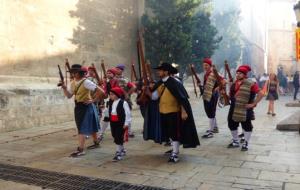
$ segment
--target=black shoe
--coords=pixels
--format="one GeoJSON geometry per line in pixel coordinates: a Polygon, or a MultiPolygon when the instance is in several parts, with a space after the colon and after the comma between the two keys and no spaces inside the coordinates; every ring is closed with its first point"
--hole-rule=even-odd
{"type": "Polygon", "coordinates": [[[277,115],[274,113],[272,113],[273,118],[275,116],[277,115]]]}
{"type": "Polygon", "coordinates": [[[134,138],[136,136],[132,133],[127,136],[130,138],[134,138]]]}
{"type": "Polygon", "coordinates": [[[98,142],[94,141],[94,144],[87,147],[87,149],[95,149],[100,147],[100,143],[101,142],[97,141],[98,142]]]}
{"type": "Polygon", "coordinates": [[[212,132],[215,133],[219,133],[219,131],[218,127],[215,127],[212,132]]]}
{"type": "Polygon", "coordinates": [[[237,141],[233,141],[226,147],[229,148],[238,148],[239,146],[239,142],[237,141]]]}
{"type": "Polygon", "coordinates": [[[85,155],[85,152],[83,151],[84,150],[79,147],[76,148],[78,149],[74,152],[70,154],[70,157],[77,157],[85,155]]]}
{"type": "Polygon", "coordinates": [[[248,144],[246,140],[242,146],[241,151],[248,151],[248,144]]]}
{"type": "Polygon", "coordinates": [[[172,153],[172,154],[169,158],[168,162],[175,163],[177,163],[179,160],[178,155],[176,153],[172,153]]]}
{"type": "Polygon", "coordinates": [[[115,156],[113,157],[112,161],[115,162],[119,161],[123,159],[121,153],[120,152],[116,152],[115,156]]]}
{"type": "Polygon", "coordinates": [[[207,131],[209,132],[205,132],[207,133],[203,135],[202,138],[212,138],[213,137],[213,133],[211,131],[207,131]]]}
{"type": "Polygon", "coordinates": [[[171,146],[171,142],[169,142],[171,141],[167,142],[163,145],[166,146],[171,146]]]}
{"type": "Polygon", "coordinates": [[[240,140],[240,142],[241,144],[245,142],[245,138],[243,136],[240,140]]]}
{"type": "Polygon", "coordinates": [[[127,152],[126,149],[124,149],[121,151],[121,155],[122,157],[126,156],[127,152]]]}

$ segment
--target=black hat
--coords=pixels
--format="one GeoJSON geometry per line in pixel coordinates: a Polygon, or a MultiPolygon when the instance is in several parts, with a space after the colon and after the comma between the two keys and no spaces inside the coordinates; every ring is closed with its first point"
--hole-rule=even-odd
{"type": "Polygon", "coordinates": [[[71,66],[70,73],[81,72],[85,72],[82,70],[82,66],[79,64],[74,64],[71,66]]]}
{"type": "Polygon", "coordinates": [[[166,62],[163,63],[157,67],[152,69],[155,69],[160,70],[167,71],[171,72],[174,68],[173,69],[172,65],[166,62]]]}

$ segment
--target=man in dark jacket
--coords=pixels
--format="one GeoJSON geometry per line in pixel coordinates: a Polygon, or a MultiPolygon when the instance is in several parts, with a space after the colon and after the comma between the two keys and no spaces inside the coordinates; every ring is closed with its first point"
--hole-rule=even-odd
{"type": "Polygon", "coordinates": [[[299,88],[300,84],[299,83],[299,71],[296,71],[293,78],[294,92],[294,100],[297,100],[297,95],[299,88]]]}
{"type": "Polygon", "coordinates": [[[155,68],[158,74],[161,79],[154,86],[152,94],[148,91],[148,93],[152,98],[154,100],[159,100],[160,123],[163,141],[167,141],[169,137],[172,141],[172,152],[169,158],[169,162],[178,162],[179,146],[181,143],[184,148],[194,148],[200,145],[193,116],[191,107],[188,99],[188,95],[186,91],[181,82],[170,76],[173,67],[168,63],[162,63],[159,67],[155,68]]]}

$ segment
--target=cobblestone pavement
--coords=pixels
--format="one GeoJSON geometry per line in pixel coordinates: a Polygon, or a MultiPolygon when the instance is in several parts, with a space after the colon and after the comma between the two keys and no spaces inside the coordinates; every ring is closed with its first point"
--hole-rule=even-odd
{"type": "MultiPolygon", "coordinates": [[[[276,130],[276,123],[300,108],[289,108],[284,106],[292,97],[282,97],[276,104],[277,115],[273,117],[266,114],[267,103],[264,99],[256,110],[256,119],[253,123],[255,128],[250,144],[249,152],[242,152],[238,149],[227,149],[226,147],[231,138],[230,132],[227,127],[226,119],[228,108],[218,109],[217,116],[220,132],[210,139],[201,139],[201,146],[195,149],[180,149],[180,162],[176,164],[167,163],[167,157],[163,153],[170,148],[148,141],[143,141],[141,132],[142,120],[138,110],[133,111],[133,129],[136,135],[126,146],[128,153],[125,159],[117,163],[111,162],[115,149],[109,130],[108,129],[100,149],[88,150],[85,156],[77,158],[70,158],[69,155],[76,147],[77,140],[74,122],[64,123],[58,126],[46,126],[0,134],[0,163],[18,165],[34,168],[111,180],[174,189],[187,189],[216,190],[253,189],[300,190],[300,137],[298,132],[284,132],[276,130]]],[[[203,110],[202,100],[193,97],[191,101],[199,137],[207,130],[208,121],[203,110]]],[[[42,188],[6,181],[0,180],[0,190],[19,190],[40,189],[42,188]]],[[[93,143],[89,139],[88,144],[93,143]]]]}

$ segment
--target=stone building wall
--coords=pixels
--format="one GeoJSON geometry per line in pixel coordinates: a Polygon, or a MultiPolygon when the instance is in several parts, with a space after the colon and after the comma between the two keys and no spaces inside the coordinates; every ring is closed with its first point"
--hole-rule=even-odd
{"type": "Polygon", "coordinates": [[[29,0],[19,0],[17,1],[0,1],[0,97],[0,131],[6,131],[35,126],[45,125],[57,122],[69,121],[73,119],[73,102],[64,98],[61,90],[55,86],[58,81],[57,63],[63,67],[65,58],[69,59],[70,63],[83,63],[88,66],[93,62],[100,71],[100,60],[104,59],[106,66],[111,67],[122,62],[129,66],[132,59],[136,60],[136,36],[139,24],[139,19],[143,11],[143,0],[71,0],[66,1],[56,0],[47,1],[29,0]]]}
{"type": "Polygon", "coordinates": [[[295,53],[295,25],[292,25],[296,23],[295,16],[293,9],[293,5],[296,4],[296,0],[287,1],[283,0],[271,0],[269,3],[269,17],[268,32],[269,36],[268,41],[268,72],[273,72],[277,73],[277,69],[279,66],[284,68],[284,73],[289,75],[294,73],[296,68],[294,63],[295,53]]]}

